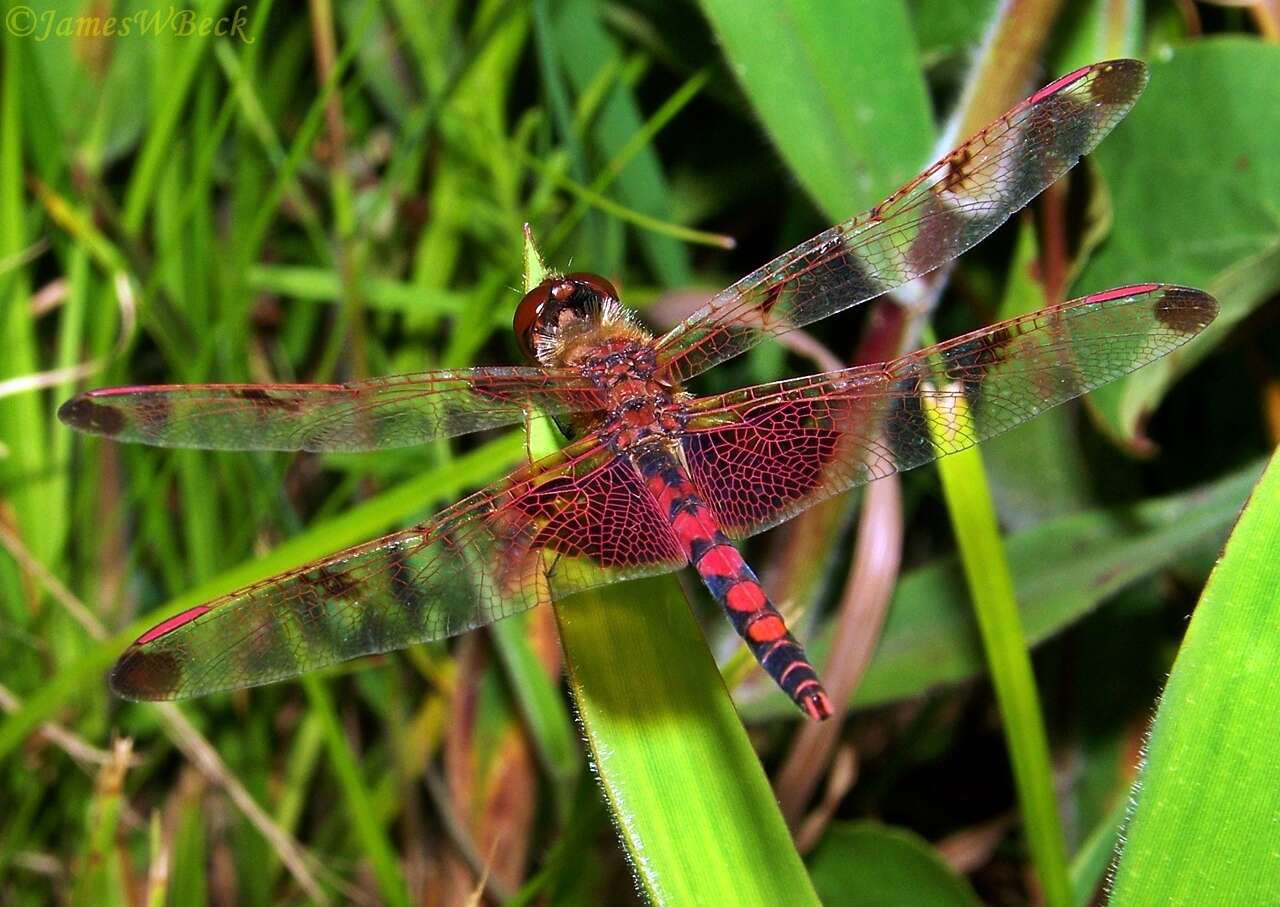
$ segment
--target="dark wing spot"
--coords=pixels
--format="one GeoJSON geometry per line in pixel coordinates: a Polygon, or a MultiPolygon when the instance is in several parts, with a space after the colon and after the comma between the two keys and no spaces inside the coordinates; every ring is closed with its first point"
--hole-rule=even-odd
{"type": "Polygon", "coordinates": [[[406,553],[402,551],[395,551],[388,557],[388,577],[392,593],[408,613],[416,615],[422,612],[427,602],[423,589],[419,587],[415,572],[408,562],[406,553]]]}
{"type": "Polygon", "coordinates": [[[922,388],[919,380],[905,379],[895,384],[895,399],[890,411],[886,416],[885,423],[891,427],[887,440],[895,462],[899,466],[923,462],[922,457],[928,457],[934,448],[928,413],[923,401],[922,388]]]}
{"type": "Polygon", "coordinates": [[[947,166],[943,182],[943,189],[954,192],[963,188],[970,175],[968,169],[974,156],[969,146],[963,146],[954,150],[947,158],[947,166]]]}
{"type": "Polygon", "coordinates": [[[1090,94],[1095,101],[1107,104],[1124,104],[1138,94],[1134,87],[1143,85],[1145,81],[1141,71],[1142,65],[1136,61],[1124,60],[1110,63],[1096,72],[1090,87],[1090,94]]]}
{"type": "Polygon", "coordinates": [[[786,285],[783,283],[778,283],[767,289],[765,298],[757,304],[757,309],[767,325],[767,317],[773,308],[779,301],[786,285]]]}
{"type": "Polygon", "coordinates": [[[172,403],[170,398],[167,394],[159,393],[151,396],[146,402],[145,421],[150,428],[163,427],[169,423],[172,411],[172,403]]]}
{"type": "Polygon", "coordinates": [[[110,687],[117,695],[134,700],[158,700],[172,698],[180,684],[182,671],[177,658],[171,653],[163,651],[151,651],[144,648],[134,648],[127,651],[115,664],[109,678],[110,687]]]}
{"type": "Polygon", "coordinates": [[[849,245],[846,237],[842,237],[839,254],[831,256],[824,266],[824,282],[827,288],[822,295],[837,292],[844,294],[872,297],[879,295],[888,289],[861,261],[856,252],[849,245]]]}
{"type": "Polygon", "coordinates": [[[1003,327],[976,338],[949,351],[946,356],[946,374],[951,379],[969,382],[980,380],[987,370],[1003,360],[1005,349],[1012,340],[1012,335],[1008,327],[1003,327]]]}
{"type": "Polygon", "coordinates": [[[352,597],[357,588],[357,584],[349,574],[342,572],[335,572],[323,567],[303,577],[304,582],[322,589],[332,599],[342,599],[352,597]]]}
{"type": "Polygon", "coordinates": [[[282,409],[290,411],[296,411],[302,408],[302,399],[296,396],[279,396],[273,395],[260,388],[245,388],[234,391],[234,396],[247,400],[264,409],[282,409]]]}
{"type": "Polygon", "coordinates": [[[940,248],[955,248],[958,237],[965,235],[967,216],[965,212],[949,206],[938,197],[931,195],[925,197],[919,209],[917,233],[906,252],[907,259],[915,273],[926,273],[935,267],[940,248]]]}
{"type": "Polygon", "coordinates": [[[1162,325],[1178,332],[1189,335],[1199,332],[1216,317],[1219,307],[1217,301],[1210,295],[1202,291],[1190,288],[1173,286],[1165,289],[1163,296],[1155,305],[1154,312],[1157,319],[1162,325]]]}
{"type": "Polygon", "coordinates": [[[108,436],[113,436],[122,431],[126,423],[125,414],[113,407],[96,403],[90,397],[78,396],[64,403],[58,410],[58,418],[65,424],[82,431],[108,436]]]}

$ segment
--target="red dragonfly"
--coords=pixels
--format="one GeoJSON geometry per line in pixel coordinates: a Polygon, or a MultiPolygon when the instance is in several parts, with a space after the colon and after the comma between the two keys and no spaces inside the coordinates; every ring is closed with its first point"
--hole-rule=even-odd
{"type": "Polygon", "coordinates": [[[84,432],[160,446],[242,450],[367,451],[398,447],[519,423],[538,410],[557,419],[572,442],[419,524],[252,585],[169,618],[142,635],[119,659],[110,677],[114,691],[134,700],[180,698],[276,681],[343,660],[450,636],[602,584],[693,566],[765,670],[811,719],[827,718],[833,707],[803,649],[734,545],[839,492],[978,443],[1169,353],[1203,329],[1217,314],[1217,302],[1200,290],[1150,283],[1101,292],[981,329],[894,360],[696,398],[682,388],[685,381],[763,341],[879,296],[948,262],[984,238],[1092,149],[1133,106],[1148,78],[1140,61],[1117,60],[1080,68],[1037,91],[871,210],[816,236],[732,285],[677,327],[656,338],[642,328],[607,279],[583,272],[549,276],[519,302],[513,328],[533,366],[432,372],[343,384],[133,386],[83,392],[60,407],[61,421],[84,432]],[[960,433],[939,433],[939,412],[963,397],[974,422],[960,433]]]}

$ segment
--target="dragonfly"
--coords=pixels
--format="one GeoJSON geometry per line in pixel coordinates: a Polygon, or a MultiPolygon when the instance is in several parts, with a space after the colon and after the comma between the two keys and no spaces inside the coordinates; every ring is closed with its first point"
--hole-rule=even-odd
{"type": "Polygon", "coordinates": [[[1166,355],[1200,332],[1217,315],[1217,301],[1201,290],[1156,282],[1106,290],[995,324],[887,361],[698,397],[684,388],[688,380],[760,343],[887,293],[947,263],[984,238],[1087,154],[1133,106],[1148,80],[1144,63],[1123,59],[1089,65],[1049,82],[872,209],[821,233],[741,279],[661,337],[648,332],[608,279],[589,273],[551,273],[518,302],[512,328],[529,365],[437,371],[337,384],[213,384],[116,387],[83,392],[61,405],[59,418],[74,429],[124,442],[217,450],[379,451],[552,417],[569,442],[420,523],[251,585],[163,620],[132,643],[111,670],[110,685],[124,698],[147,700],[182,698],[279,681],[337,662],[451,636],[594,587],[692,566],[764,670],[810,719],[826,719],[835,709],[810,660],[736,544],[837,493],[970,447],[1166,355]],[[971,417],[959,423],[945,415],[963,403],[971,417]]]}

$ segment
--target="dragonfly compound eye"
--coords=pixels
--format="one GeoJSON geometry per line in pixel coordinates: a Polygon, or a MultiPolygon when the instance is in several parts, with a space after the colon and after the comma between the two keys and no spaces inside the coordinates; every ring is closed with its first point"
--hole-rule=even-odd
{"type": "Polygon", "coordinates": [[[594,295],[615,300],[619,299],[617,291],[612,283],[606,279],[596,274],[587,272],[575,272],[566,276],[565,282],[570,282],[587,289],[594,295]]]}
{"type": "Polygon", "coordinates": [[[517,307],[513,319],[513,331],[524,355],[531,361],[536,360],[533,337],[544,311],[551,299],[552,290],[561,282],[558,278],[543,282],[525,295],[517,307]]]}

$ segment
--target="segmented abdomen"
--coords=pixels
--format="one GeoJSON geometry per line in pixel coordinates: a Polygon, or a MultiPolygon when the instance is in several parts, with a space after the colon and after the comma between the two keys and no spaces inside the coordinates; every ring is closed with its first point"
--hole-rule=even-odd
{"type": "Polygon", "coordinates": [[[737,633],[742,637],[757,660],[784,691],[810,717],[819,721],[832,715],[830,700],[799,642],[790,634],[780,613],[771,602],[753,571],[718,527],[714,516],[701,498],[682,464],[670,451],[655,445],[635,455],[634,459],[648,489],[667,518],[683,550],[713,596],[724,609],[737,633]]]}

